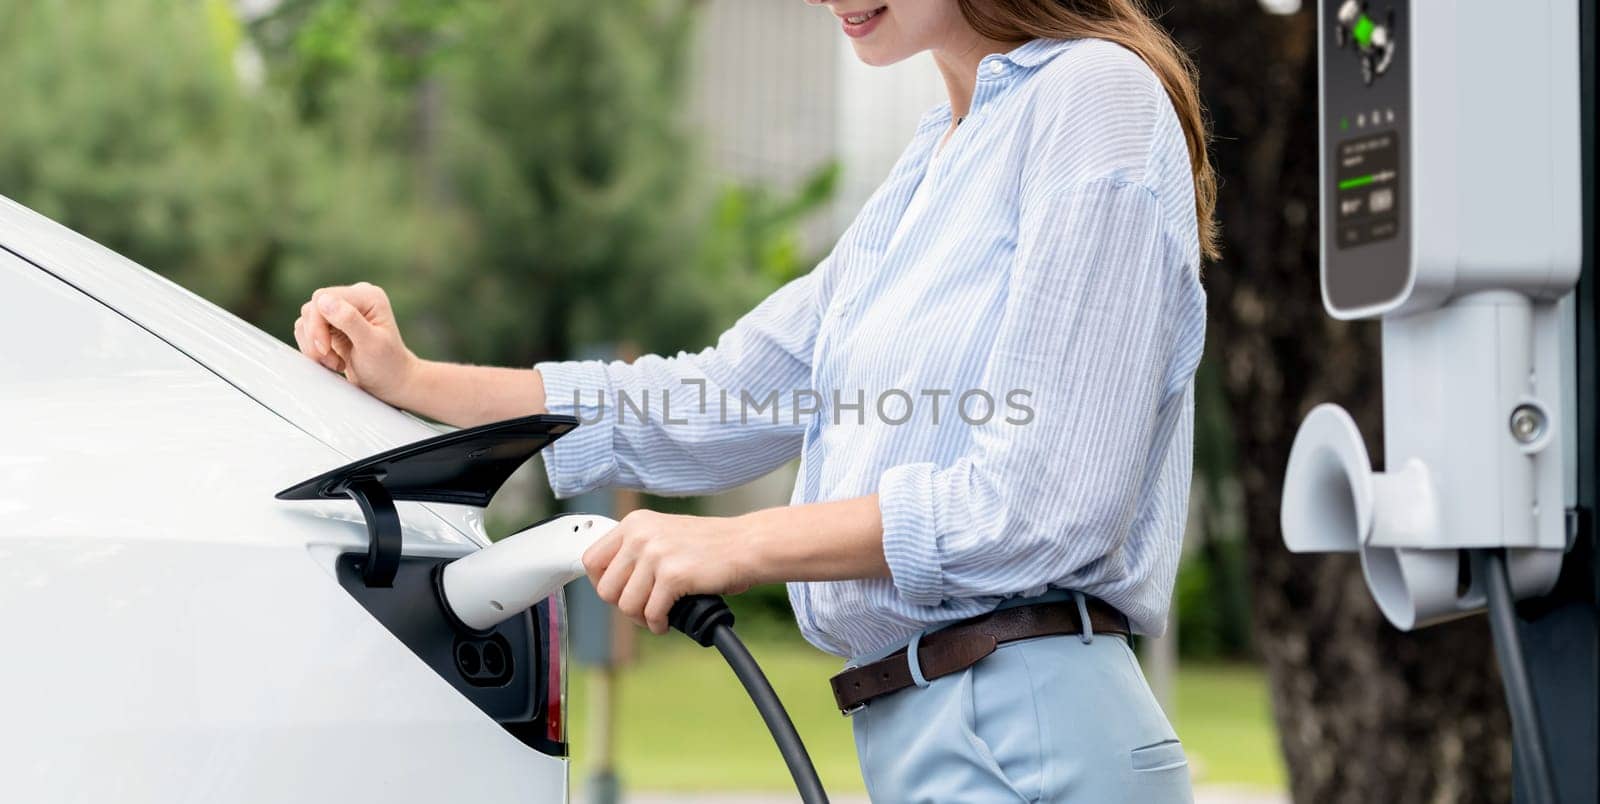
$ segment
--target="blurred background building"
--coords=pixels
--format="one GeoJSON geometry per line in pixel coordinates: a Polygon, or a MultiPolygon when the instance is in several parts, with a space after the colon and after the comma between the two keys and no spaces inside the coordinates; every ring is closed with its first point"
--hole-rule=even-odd
{"type": "Polygon", "coordinates": [[[829,162],[838,162],[841,176],[834,196],[805,227],[806,243],[819,251],[828,249],[895,162],[923,113],[944,100],[944,88],[927,53],[883,69],[861,64],[830,13],[795,0],[703,0],[703,17],[695,40],[694,113],[713,171],[728,180],[764,182],[791,188],[829,162]]]}

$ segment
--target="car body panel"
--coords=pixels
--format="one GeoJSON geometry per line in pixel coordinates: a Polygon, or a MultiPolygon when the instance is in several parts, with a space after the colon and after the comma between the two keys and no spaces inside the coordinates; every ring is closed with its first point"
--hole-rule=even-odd
{"type": "MultiPolygon", "coordinates": [[[[340,457],[318,471],[436,434],[437,430],[359,390],[290,347],[221,308],[107,248],[0,195],[0,248],[14,253],[112,309],[185,354],[266,408],[337,452],[340,457]]],[[[488,543],[481,510],[456,506],[425,506],[482,546],[488,543]]],[[[287,479],[285,486],[304,478],[287,479]]]]}
{"type": "MultiPolygon", "coordinates": [[[[257,331],[245,338],[224,314],[207,318],[212,344],[194,348],[187,326],[169,322],[161,337],[59,275],[0,250],[0,636],[8,647],[0,682],[0,801],[160,802],[517,802],[566,800],[566,762],[528,749],[439,677],[347,594],[333,577],[333,561],[341,552],[365,550],[366,528],[352,502],[278,502],[274,492],[344,462],[367,443],[414,440],[435,431],[374,401],[330,404],[329,420],[368,411],[372,418],[343,429],[336,422],[307,427],[269,409],[262,399],[294,398],[310,417],[316,401],[359,392],[257,331]],[[273,351],[311,366],[311,373],[285,368],[280,389],[247,395],[235,382],[258,383],[248,364],[288,366],[273,351]],[[196,360],[196,352],[227,363],[233,379],[196,360]]],[[[451,507],[399,503],[409,554],[458,555],[478,547],[451,507]]],[[[110,276],[144,269],[106,264],[99,284],[136,298],[154,319],[186,317],[197,304],[171,285],[110,276]]],[[[10,250],[14,230],[0,226],[0,245],[10,250]]],[[[51,259],[73,261],[72,252],[43,249],[51,259]]]]}

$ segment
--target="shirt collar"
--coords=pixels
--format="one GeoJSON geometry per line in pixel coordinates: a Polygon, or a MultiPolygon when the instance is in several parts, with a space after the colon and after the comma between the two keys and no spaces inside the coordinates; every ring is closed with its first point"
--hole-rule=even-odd
{"type": "MultiPolygon", "coordinates": [[[[1022,70],[1029,70],[1047,63],[1079,41],[1077,40],[1033,39],[1004,54],[990,54],[980,61],[978,75],[980,81],[991,74],[992,65],[999,64],[1007,66],[998,73],[1010,75],[1022,70]]],[[[939,130],[948,125],[951,118],[949,104],[946,100],[924,114],[917,126],[918,133],[939,130]]]]}
{"type": "Polygon", "coordinates": [[[1034,39],[1023,44],[1004,54],[997,54],[991,58],[999,58],[1025,69],[1039,66],[1049,61],[1071,46],[1076,40],[1034,39]]]}

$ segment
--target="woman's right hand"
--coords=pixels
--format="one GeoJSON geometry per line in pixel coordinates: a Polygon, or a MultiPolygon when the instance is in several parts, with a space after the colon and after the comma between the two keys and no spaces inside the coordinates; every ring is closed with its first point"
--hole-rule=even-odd
{"type": "Polygon", "coordinates": [[[350,383],[391,404],[404,407],[399,399],[413,379],[420,361],[403,343],[386,293],[379,287],[366,282],[351,285],[320,288],[303,306],[294,326],[294,335],[300,351],[330,370],[342,373],[350,383]]]}

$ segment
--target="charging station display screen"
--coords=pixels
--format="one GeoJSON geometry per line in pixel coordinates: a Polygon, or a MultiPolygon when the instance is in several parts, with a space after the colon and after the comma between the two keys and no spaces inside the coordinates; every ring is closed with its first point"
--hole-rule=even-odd
{"type": "Polygon", "coordinates": [[[1322,281],[1326,301],[1336,310],[1353,312],[1383,305],[1400,298],[1409,289],[1412,267],[1409,238],[1408,140],[1410,131],[1408,2],[1404,0],[1321,0],[1319,34],[1322,167],[1322,281]]]}
{"type": "Polygon", "coordinates": [[[1335,232],[1337,247],[1341,249],[1397,237],[1400,223],[1398,203],[1399,175],[1399,159],[1398,132],[1388,131],[1383,133],[1341,142],[1336,145],[1337,168],[1333,178],[1336,209],[1335,232]]]}

